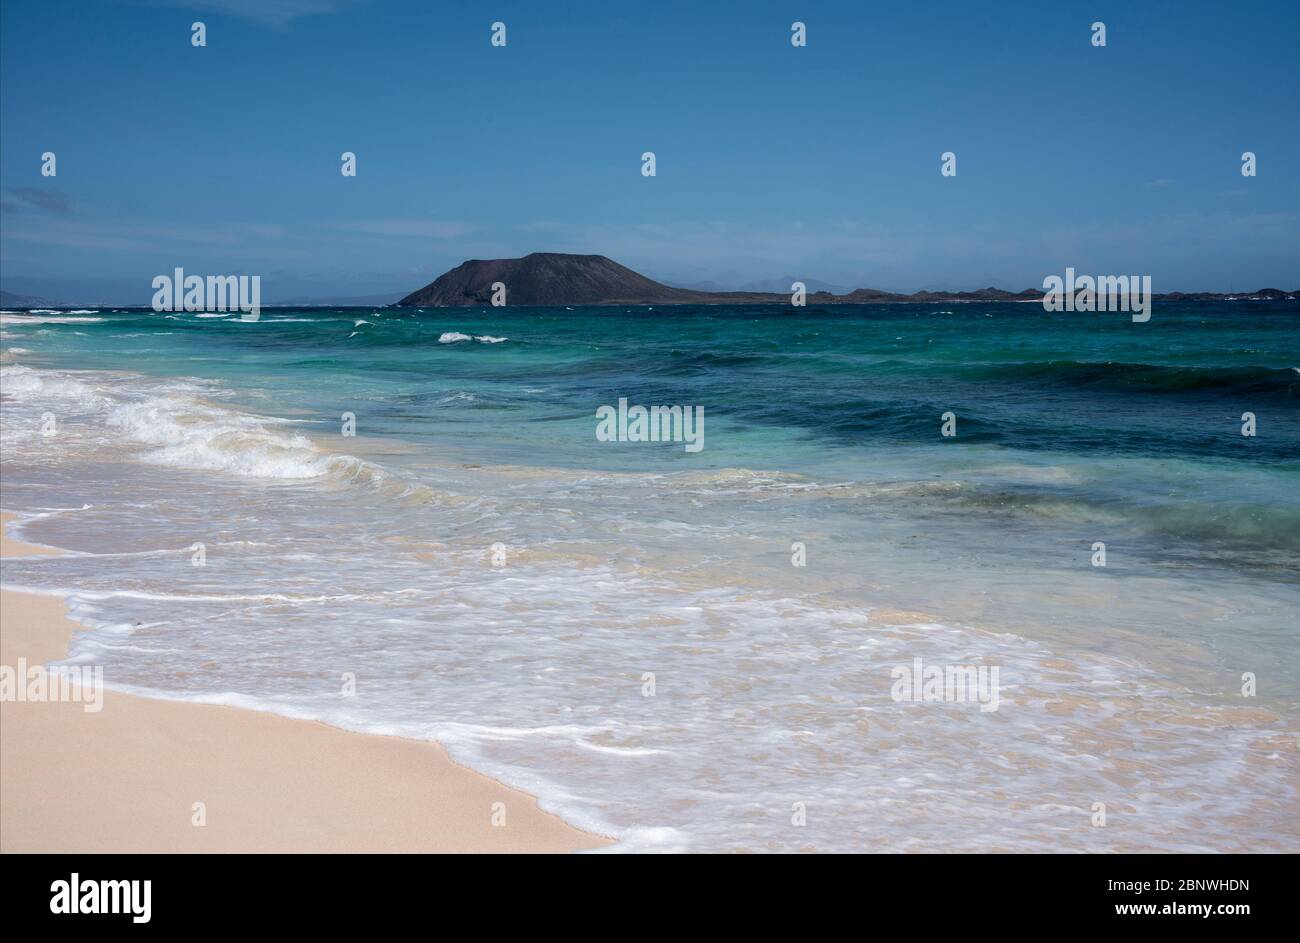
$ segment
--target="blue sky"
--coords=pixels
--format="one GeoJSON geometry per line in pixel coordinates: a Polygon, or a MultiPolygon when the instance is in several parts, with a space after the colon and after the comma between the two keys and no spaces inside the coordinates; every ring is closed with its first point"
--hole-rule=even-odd
{"type": "Polygon", "coordinates": [[[194,273],[261,273],[266,300],[412,291],[461,260],[553,251],[602,253],[664,281],[734,285],[792,276],[844,286],[896,289],[1039,286],[1050,272],[1152,274],[1155,291],[1300,288],[1300,3],[1058,2],[868,4],[863,2],[400,2],[396,0],[81,0],[5,0],[0,12],[0,288],[61,299],[148,303],[150,278],[180,266],[194,273]],[[807,23],[808,47],[790,46],[790,23],[807,23]],[[1240,176],[1242,151],[1258,154],[1258,177],[1240,176]],[[341,152],[357,153],[357,177],[339,175],[341,152]],[[957,153],[957,177],[939,175],[941,152],[957,153]],[[490,46],[491,22],[507,23],[508,46],[490,46]],[[40,176],[42,152],[57,153],[58,177],[40,176]],[[640,154],[657,153],[657,177],[640,175],[640,154]],[[194,20],[207,24],[207,48],[189,43],[194,20]],[[1092,47],[1090,23],[1106,23],[1107,47],[1092,47]]]}

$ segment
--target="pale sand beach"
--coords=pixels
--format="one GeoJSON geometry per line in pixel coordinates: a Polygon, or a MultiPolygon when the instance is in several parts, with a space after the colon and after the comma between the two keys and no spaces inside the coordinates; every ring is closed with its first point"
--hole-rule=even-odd
{"type": "MultiPolygon", "coordinates": [[[[348,732],[321,724],[227,707],[148,699],[109,691],[99,712],[86,712],[81,703],[0,702],[0,852],[568,852],[609,844],[608,839],[578,831],[538,807],[534,798],[452,762],[437,744],[348,732]],[[493,803],[505,803],[505,826],[493,826],[493,803]],[[207,824],[194,826],[194,803],[203,803],[207,824]]],[[[0,663],[12,667],[23,657],[29,666],[63,657],[77,625],[69,620],[62,599],[0,589],[0,663]]],[[[0,545],[0,557],[58,553],[4,537],[0,545]]]]}

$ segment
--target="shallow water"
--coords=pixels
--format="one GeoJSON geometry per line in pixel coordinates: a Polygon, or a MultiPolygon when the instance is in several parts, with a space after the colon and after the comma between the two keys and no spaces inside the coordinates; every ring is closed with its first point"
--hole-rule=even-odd
{"type": "Polygon", "coordinates": [[[117,311],[3,315],[3,508],[22,514],[24,537],[76,550],[68,557],[5,561],[5,584],[70,594],[74,614],[98,631],[77,636],[72,660],[103,663],[107,682],[123,689],[261,707],[350,727],[440,740],[465,762],[530,790],[572,822],[620,837],[618,848],[785,850],[1297,850],[1300,549],[1300,304],[1159,305],[1146,325],[1115,315],[1050,315],[1027,305],[633,309],[264,311],[259,322],[117,311]],[[618,403],[704,406],[704,446],[596,441],[596,408],[618,403]],[[892,669],[923,663],[999,667],[999,705],[895,702],[892,669]],[[1241,697],[1242,672],[1256,673],[1258,696],[1241,697]],[[1240,435],[1245,411],[1257,415],[1258,435],[1240,435]],[[1092,566],[1095,541],[1106,542],[1107,566],[1092,566]],[[341,435],[343,413],[356,415],[356,437],[341,435]],[[1096,802],[1107,804],[1107,826],[1091,825],[1096,802]],[[958,435],[939,434],[949,410],[958,435]]]}

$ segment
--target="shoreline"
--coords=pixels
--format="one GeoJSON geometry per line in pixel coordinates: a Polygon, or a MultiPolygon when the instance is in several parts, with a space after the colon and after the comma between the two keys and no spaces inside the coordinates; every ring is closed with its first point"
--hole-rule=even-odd
{"type": "MultiPolygon", "coordinates": [[[[355,852],[561,853],[604,847],[612,840],[578,830],[538,807],[535,798],[458,764],[436,743],[345,731],[326,724],[233,707],[154,699],[104,690],[102,711],[88,712],[80,702],[0,701],[0,853],[355,852]]],[[[0,664],[14,668],[21,657],[29,667],[66,657],[69,640],[81,627],[69,619],[63,599],[0,588],[0,664]]],[[[12,515],[0,512],[0,557],[59,554],[59,550],[26,544],[6,535],[12,515]]]]}
{"type": "MultiPolygon", "coordinates": [[[[50,622],[65,622],[61,596],[95,633],[74,639],[73,650],[107,665],[121,692],[164,701],[191,691],[264,693],[356,651],[352,633],[385,650],[378,664],[402,689],[348,712],[326,692],[324,712],[307,683],[268,703],[219,696],[210,698],[261,717],[307,701],[295,714],[358,730],[396,714],[400,725],[377,728],[456,743],[491,717],[488,752],[466,751],[464,763],[533,792],[575,824],[608,831],[574,797],[602,799],[625,849],[686,850],[683,831],[697,850],[1235,851],[1294,847],[1294,735],[1261,701],[1237,701],[1201,657],[1206,639],[1184,630],[1144,633],[1136,618],[1175,603],[1204,637],[1214,614],[1242,611],[1243,591],[1197,592],[1162,571],[1129,571],[1129,583],[1031,573],[1029,554],[1047,544],[952,543],[987,528],[987,519],[963,511],[953,527],[933,527],[909,510],[931,500],[931,487],[906,460],[864,476],[828,474],[837,464],[725,464],[672,477],[655,471],[556,466],[516,452],[507,465],[460,440],[425,457],[418,438],[365,437],[355,452],[390,476],[375,508],[362,491],[268,486],[260,445],[181,456],[137,452],[158,440],[201,448],[217,433],[305,421],[306,407],[270,419],[262,402],[232,405],[197,382],[107,371],[19,367],[15,407],[26,424],[74,396],[113,429],[131,403],[164,403],[172,426],[127,431],[131,480],[21,462],[7,485],[72,515],[15,523],[68,557],[33,556],[4,563],[9,586],[56,602],[50,622]],[[719,496],[724,517],[781,496],[772,514],[737,515],[752,537],[784,538],[776,523],[800,516],[815,540],[841,534],[840,563],[784,581],[749,544],[724,559],[692,545],[719,517],[692,511],[640,524],[685,524],[692,541],[631,533],[610,540],[577,528],[556,546],[532,536],[555,517],[549,504],[527,502],[575,479],[597,479],[576,520],[603,524],[612,498],[680,495],[719,496]],[[903,707],[886,682],[893,666],[915,666],[918,653],[931,663],[995,665],[1009,684],[1005,712],[903,707]],[[503,579],[482,567],[482,531],[471,541],[444,539],[439,525],[483,518],[475,500],[496,490],[512,495],[504,508],[522,515],[496,536],[527,566],[503,579]],[[300,567],[273,550],[278,534],[223,521],[279,523],[282,504],[287,520],[354,526],[356,504],[383,526],[360,528],[364,552],[338,546],[313,525],[300,567]],[[171,554],[205,532],[259,578],[170,572],[171,554]],[[168,508],[171,482],[214,467],[224,472],[210,487],[219,531],[168,508]],[[546,727],[547,710],[575,705],[557,683],[586,685],[582,703],[600,722],[564,727],[541,748],[514,732],[546,727]],[[812,832],[787,832],[784,798],[842,784],[835,815],[815,817],[812,832]],[[640,702],[629,665],[655,667],[703,698],[640,702]],[[996,551],[1002,570],[960,565],[933,579],[939,556],[910,544],[996,551]],[[972,756],[935,794],[915,791],[911,777],[938,756],[972,756]],[[883,524],[875,534],[858,528],[854,506],[898,491],[909,501],[863,519],[883,524]],[[331,565],[374,567],[330,589],[301,590],[331,565]],[[157,507],[147,537],[103,506],[157,507]],[[930,827],[950,815],[990,824],[990,831],[949,834],[930,827]],[[425,699],[417,688],[429,677],[458,683],[452,698],[425,699]],[[1120,827],[1097,831],[1086,812],[1103,799],[1120,827]],[[406,609],[386,596],[395,586],[428,595],[406,609]],[[646,587],[680,593],[640,610],[646,587]],[[49,490],[66,479],[116,491],[49,490]],[[864,561],[883,562],[866,581],[848,574],[864,561]],[[249,686],[230,670],[242,665],[263,683],[249,686]],[[1161,604],[1129,607],[1140,591],[1161,604]],[[713,715],[693,729],[699,702],[713,715]],[[383,565],[413,565],[394,580],[383,565]],[[667,806],[664,784],[683,787],[667,806]],[[1050,616],[1068,610],[1082,615],[1056,623],[1050,616]],[[891,563],[901,549],[916,567],[891,563]],[[279,610],[301,600],[322,608],[279,610]],[[847,708],[862,722],[839,726],[847,708]],[[644,827],[663,814],[671,827],[644,827]]],[[[976,456],[972,474],[1014,494],[1025,483],[1073,486],[1088,481],[1089,464],[1051,466],[1036,455],[976,456]]],[[[292,425],[270,439],[293,471],[319,476],[345,441],[292,425]]],[[[72,417],[69,455],[80,458],[85,430],[72,417]]],[[[58,794],[82,775],[74,764],[48,793],[58,794]]],[[[1261,610],[1284,594],[1254,593],[1244,601],[1261,610]]],[[[1268,665],[1256,651],[1228,667],[1268,665]]],[[[311,750],[296,769],[318,769],[311,750]]],[[[258,836],[298,813],[291,807],[258,836]]]]}

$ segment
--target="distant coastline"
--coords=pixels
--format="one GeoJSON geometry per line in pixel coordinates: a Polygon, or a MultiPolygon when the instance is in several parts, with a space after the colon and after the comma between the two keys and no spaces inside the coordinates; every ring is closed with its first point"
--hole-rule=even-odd
{"type": "MultiPolygon", "coordinates": [[[[790,305],[794,285],[788,292],[707,290],[678,287],[655,281],[604,256],[537,252],[517,259],[467,260],[421,288],[397,299],[393,293],[312,300],[300,297],[265,305],[278,308],[487,307],[500,303],[513,307],[632,305],[643,306],[696,305],[790,305]],[[493,286],[505,286],[501,293],[493,286]]],[[[992,286],[975,290],[896,292],[862,287],[839,295],[827,290],[805,291],[805,305],[1017,303],[1043,303],[1046,292],[1038,287],[1012,291],[992,286]]],[[[1174,302],[1266,301],[1300,299],[1300,288],[1289,290],[1267,287],[1248,292],[1156,292],[1151,295],[1153,301],[1174,302]]],[[[101,301],[58,301],[0,291],[0,309],[53,310],[90,306],[129,309],[149,308],[147,304],[113,304],[101,301]]]]}
{"type": "MultiPolygon", "coordinates": [[[[479,307],[493,304],[494,286],[504,286],[504,304],[531,306],[577,305],[762,304],[790,304],[790,292],[701,291],[674,287],[655,281],[604,256],[551,253],[534,253],[518,259],[468,260],[397,302],[400,307],[479,307]]],[[[1043,302],[1043,289],[1026,289],[1016,292],[991,287],[970,291],[945,292],[923,291],[907,294],[860,287],[840,296],[827,291],[806,292],[805,301],[809,305],[903,303],[1043,302]]],[[[1300,292],[1265,288],[1244,295],[1207,292],[1170,292],[1153,294],[1154,301],[1286,300],[1300,297],[1300,292]]]]}

